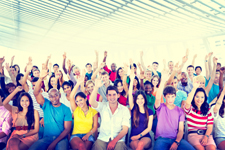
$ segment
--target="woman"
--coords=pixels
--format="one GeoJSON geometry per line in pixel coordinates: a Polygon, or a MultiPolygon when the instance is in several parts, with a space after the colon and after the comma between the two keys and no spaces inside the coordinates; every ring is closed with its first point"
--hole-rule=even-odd
{"type": "Polygon", "coordinates": [[[214,114],[214,137],[216,144],[219,149],[220,150],[225,150],[225,118],[224,114],[225,108],[225,86],[219,95],[218,93],[217,100],[218,98],[218,100],[215,105],[215,106],[212,107],[214,114]]]}
{"type": "Polygon", "coordinates": [[[22,87],[19,86],[7,97],[3,103],[4,107],[9,111],[11,112],[13,120],[13,127],[15,127],[15,129],[11,135],[11,136],[8,141],[7,146],[7,150],[28,150],[31,145],[38,140],[39,122],[39,115],[37,111],[33,109],[33,102],[30,95],[29,94],[25,92],[21,93],[18,99],[17,107],[9,105],[9,101],[19,92],[22,91],[22,87]]]}
{"type": "MultiPolygon", "coordinates": [[[[151,80],[151,82],[153,85],[154,86],[153,89],[152,95],[156,97],[157,91],[160,84],[160,79],[158,75],[154,75],[151,80]]],[[[161,98],[161,103],[164,103],[163,96],[161,98]]]]}
{"type": "Polygon", "coordinates": [[[116,79],[121,79],[122,81],[123,75],[123,70],[120,66],[117,70],[117,74],[116,79]]]}
{"type": "Polygon", "coordinates": [[[128,90],[128,88],[126,82],[126,78],[125,76],[125,81],[123,80],[122,82],[122,80],[117,78],[114,82],[114,86],[116,86],[120,95],[119,99],[118,100],[119,103],[125,106],[127,105],[128,90]]]}
{"type": "MultiPolygon", "coordinates": [[[[87,99],[89,100],[91,94],[93,90],[95,85],[93,81],[92,80],[88,80],[86,83],[86,85],[85,89],[87,92],[87,99]]],[[[97,93],[97,97],[96,101],[101,102],[102,102],[103,98],[99,93],[97,93]]],[[[90,104],[89,106],[91,106],[90,104]]]]}
{"type": "Polygon", "coordinates": [[[217,148],[216,147],[215,143],[211,134],[213,129],[213,119],[211,111],[210,113],[209,105],[207,102],[207,98],[205,90],[202,88],[198,88],[201,82],[194,80],[193,87],[192,91],[189,94],[185,105],[184,110],[186,114],[188,129],[188,141],[195,149],[199,150],[206,149],[214,150],[217,148]]]}
{"type": "Polygon", "coordinates": [[[20,72],[20,67],[16,64],[15,63],[14,67],[16,70],[17,74],[21,73],[20,72]]]}
{"type": "Polygon", "coordinates": [[[55,74],[56,77],[57,75],[59,79],[59,83],[61,87],[62,87],[62,86],[64,82],[64,80],[62,71],[58,69],[55,74]]]}
{"type": "Polygon", "coordinates": [[[135,76],[134,71],[132,68],[131,71],[130,77],[131,79],[129,91],[129,102],[131,113],[131,123],[132,129],[131,127],[130,143],[130,147],[134,150],[138,149],[139,150],[147,149],[151,147],[151,137],[149,133],[151,131],[153,120],[153,114],[152,110],[147,107],[147,99],[145,93],[142,91],[137,91],[133,100],[132,90],[131,86],[132,87],[134,80],[135,76]]]}
{"type": "Polygon", "coordinates": [[[49,78],[48,87],[48,91],[47,92],[54,87],[54,88],[58,88],[56,89],[60,90],[60,85],[59,80],[56,76],[55,78],[55,75],[53,75],[49,78]]]}
{"type": "Polygon", "coordinates": [[[80,85],[81,84],[84,82],[84,77],[79,77],[76,85],[72,91],[70,95],[70,101],[74,117],[74,126],[71,138],[70,137],[70,142],[72,149],[85,149],[90,150],[94,141],[94,137],[91,135],[97,130],[98,122],[98,118],[97,111],[89,106],[89,104],[85,94],[82,92],[76,93],[80,85]]]}
{"type": "Polygon", "coordinates": [[[64,91],[61,95],[60,102],[64,104],[65,105],[70,108],[71,112],[73,112],[71,108],[70,101],[70,95],[73,88],[73,86],[70,82],[66,81],[62,84],[63,91],[64,91]]]}

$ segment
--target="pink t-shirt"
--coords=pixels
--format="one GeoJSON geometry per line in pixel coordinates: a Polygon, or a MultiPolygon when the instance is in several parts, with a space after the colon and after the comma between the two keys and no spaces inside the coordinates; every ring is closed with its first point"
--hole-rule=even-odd
{"type": "MultiPolygon", "coordinates": [[[[97,94],[97,98],[96,101],[99,101],[100,95],[101,94],[97,94]]],[[[87,96],[88,102],[90,98],[90,97],[89,93],[87,96]]],[[[89,105],[91,108],[90,102],[89,105]]]]}
{"type": "Polygon", "coordinates": [[[185,120],[185,116],[184,112],[180,107],[176,106],[175,107],[175,108],[171,110],[163,103],[162,102],[156,111],[158,120],[156,131],[156,135],[155,137],[156,139],[159,137],[174,139],[176,139],[179,127],[179,122],[183,121],[184,122],[185,120]]]}

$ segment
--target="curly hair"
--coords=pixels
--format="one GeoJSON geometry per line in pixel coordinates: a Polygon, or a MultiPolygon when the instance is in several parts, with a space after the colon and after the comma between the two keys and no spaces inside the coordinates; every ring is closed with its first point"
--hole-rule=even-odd
{"type": "Polygon", "coordinates": [[[206,116],[209,110],[209,104],[207,102],[207,96],[205,90],[202,88],[197,88],[196,92],[195,93],[191,103],[194,108],[196,111],[196,113],[198,113],[198,109],[195,103],[194,99],[197,93],[199,92],[203,92],[204,94],[204,101],[200,108],[201,114],[204,116],[206,116]]]}
{"type": "Polygon", "coordinates": [[[33,124],[35,120],[34,119],[34,111],[33,102],[31,96],[28,94],[30,93],[24,92],[20,94],[18,98],[17,105],[19,112],[24,110],[23,109],[23,108],[20,104],[21,99],[24,95],[25,96],[29,99],[30,105],[29,103],[28,110],[26,116],[27,121],[28,125],[28,130],[30,130],[32,125],[33,124]]]}

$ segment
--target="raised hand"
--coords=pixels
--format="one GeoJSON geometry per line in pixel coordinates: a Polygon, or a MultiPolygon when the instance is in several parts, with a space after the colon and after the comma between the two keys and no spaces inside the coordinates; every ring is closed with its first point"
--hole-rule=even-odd
{"type": "Polygon", "coordinates": [[[104,52],[104,57],[107,57],[107,51],[104,52]]]}
{"type": "Polygon", "coordinates": [[[139,68],[141,68],[141,64],[138,62],[137,64],[139,68]]]}
{"type": "Polygon", "coordinates": [[[178,71],[179,69],[179,62],[177,62],[174,67],[174,71],[178,71]]]}
{"type": "Polygon", "coordinates": [[[196,80],[194,80],[193,83],[193,88],[197,88],[196,89],[200,86],[200,82],[196,80]]]}
{"type": "Polygon", "coordinates": [[[29,63],[33,62],[32,61],[32,57],[29,57],[28,60],[29,63]]]}
{"type": "Polygon", "coordinates": [[[128,66],[129,67],[127,63],[124,63],[124,70],[123,68],[124,74],[127,74],[128,70],[128,66]]]}
{"type": "Polygon", "coordinates": [[[106,63],[104,62],[103,61],[100,65],[100,69],[101,68],[105,67],[106,63]]]}
{"type": "Polygon", "coordinates": [[[40,73],[40,74],[39,78],[43,80],[48,74],[48,73],[47,69],[42,69],[40,73]]]}
{"type": "Polygon", "coordinates": [[[143,51],[140,51],[140,56],[143,57],[143,51]]]}
{"type": "Polygon", "coordinates": [[[208,60],[209,56],[210,55],[206,55],[205,58],[205,60],[208,60]]]}
{"type": "Polygon", "coordinates": [[[66,52],[64,52],[63,57],[63,59],[66,59],[66,52]]]}
{"type": "Polygon", "coordinates": [[[213,52],[210,52],[208,55],[208,57],[211,57],[213,54],[213,52]]]}
{"type": "Polygon", "coordinates": [[[48,61],[51,57],[51,55],[50,55],[47,57],[48,61]]]}
{"type": "Polygon", "coordinates": [[[5,59],[4,55],[1,59],[0,57],[0,64],[4,63],[5,59]]]}
{"type": "Polygon", "coordinates": [[[15,56],[12,56],[11,61],[13,61],[15,56]]]}
{"type": "Polygon", "coordinates": [[[140,79],[144,79],[145,77],[145,73],[146,72],[142,71],[140,73],[140,79]]]}
{"type": "Polygon", "coordinates": [[[218,58],[214,57],[213,58],[213,62],[216,66],[217,64],[217,62],[218,58]]]}
{"type": "Polygon", "coordinates": [[[7,71],[9,72],[10,70],[9,63],[6,63],[5,66],[7,71]]]}
{"type": "Polygon", "coordinates": [[[31,71],[33,66],[32,63],[28,63],[27,66],[27,71],[30,72],[31,71]]]}
{"type": "Polygon", "coordinates": [[[130,79],[134,79],[135,77],[134,70],[133,66],[130,71],[130,79]]]}
{"type": "Polygon", "coordinates": [[[17,86],[15,90],[18,92],[22,91],[23,89],[23,87],[21,86],[17,86]]]}
{"type": "Polygon", "coordinates": [[[188,60],[187,56],[184,56],[182,59],[182,63],[184,63],[188,60]]]}
{"type": "Polygon", "coordinates": [[[102,86],[103,86],[104,82],[103,84],[103,81],[98,78],[95,80],[95,85],[98,89],[99,88],[102,86]]]}

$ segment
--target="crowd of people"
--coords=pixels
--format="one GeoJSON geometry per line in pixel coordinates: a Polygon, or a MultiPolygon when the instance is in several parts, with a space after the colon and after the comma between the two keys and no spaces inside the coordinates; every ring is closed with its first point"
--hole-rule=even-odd
{"type": "Polygon", "coordinates": [[[73,64],[71,60],[67,60],[66,52],[63,54],[62,71],[57,63],[53,65],[49,62],[52,56],[48,56],[46,61],[39,67],[32,63],[32,59],[30,56],[23,72],[18,64],[13,64],[14,56],[12,58],[10,63],[5,63],[5,59],[2,55],[0,62],[0,149],[13,150],[67,150],[71,149],[76,150],[125,150],[129,147],[134,150],[141,150],[153,148],[155,150],[217,150],[215,149],[225,150],[225,120],[224,116],[225,104],[225,90],[223,83],[225,80],[225,67],[221,67],[221,65],[211,52],[205,56],[205,76],[201,75],[202,71],[202,66],[195,66],[196,54],[192,60],[192,64],[186,64],[187,68],[183,69],[185,64],[189,58],[189,50],[187,50],[181,64],[171,61],[167,62],[163,59],[163,69],[160,73],[158,70],[159,62],[154,62],[146,66],[143,59],[143,52],[140,52],[140,63],[135,64],[131,58],[127,63],[117,69],[116,63],[106,65],[107,51],[105,51],[103,61],[99,63],[98,53],[96,50],[96,60],[93,65],[88,62],[84,67],[87,69],[81,69],[77,66],[73,64]],[[6,70],[10,76],[6,76],[6,70]]]}

